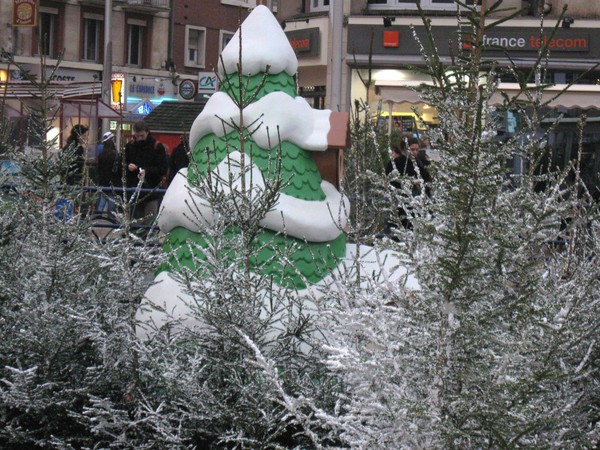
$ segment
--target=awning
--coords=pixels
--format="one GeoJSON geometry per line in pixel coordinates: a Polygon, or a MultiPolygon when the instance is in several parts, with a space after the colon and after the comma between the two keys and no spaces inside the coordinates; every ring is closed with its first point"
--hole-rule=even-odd
{"type": "Polygon", "coordinates": [[[121,114],[99,99],[95,99],[94,101],[62,101],[62,115],[66,117],[79,117],[96,118],[119,119],[121,118],[121,114]]]}
{"type": "MultiPolygon", "coordinates": [[[[96,97],[101,95],[101,85],[98,83],[72,83],[68,84],[62,83],[51,83],[46,86],[46,94],[57,98],[89,98],[96,97]]],[[[11,81],[7,83],[6,82],[0,83],[0,93],[3,97],[10,98],[39,98],[42,94],[35,85],[27,81],[11,81]]]]}
{"type": "MultiPolygon", "coordinates": [[[[549,102],[547,106],[554,108],[561,107],[569,109],[577,108],[584,109],[598,108],[600,101],[600,85],[574,85],[558,84],[544,89],[541,98],[541,103],[549,102]]],[[[510,98],[517,98],[523,100],[528,99],[528,94],[523,92],[517,83],[500,83],[498,90],[492,95],[490,103],[495,106],[503,103],[502,91],[510,98]]],[[[534,85],[528,85],[528,89],[532,89],[531,94],[534,98],[536,94],[534,85]]]]}
{"type": "MultiPolygon", "coordinates": [[[[542,96],[542,103],[549,101],[548,107],[579,108],[583,109],[598,108],[600,104],[600,85],[574,85],[558,84],[544,89],[542,96]]],[[[423,102],[419,94],[416,90],[420,85],[432,83],[427,81],[399,80],[397,81],[376,81],[375,85],[383,102],[418,104],[423,102]]],[[[500,83],[498,88],[491,98],[490,105],[500,105],[503,101],[502,92],[512,98],[527,99],[526,95],[517,83],[500,83]]],[[[534,95],[535,85],[528,85],[534,95]]]]}

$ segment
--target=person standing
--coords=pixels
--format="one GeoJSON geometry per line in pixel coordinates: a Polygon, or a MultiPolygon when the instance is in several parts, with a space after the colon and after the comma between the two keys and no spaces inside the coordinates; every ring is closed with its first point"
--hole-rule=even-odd
{"type": "MultiPolygon", "coordinates": [[[[136,188],[140,180],[143,180],[142,188],[155,190],[159,188],[167,174],[167,160],[165,147],[152,136],[148,127],[144,121],[138,121],[133,124],[134,139],[125,146],[126,179],[128,188],[136,188]]],[[[147,222],[151,222],[158,212],[161,196],[158,192],[139,192],[134,212],[134,218],[143,219],[147,222]]]]}
{"type": "MultiPolygon", "coordinates": [[[[392,147],[392,158],[388,163],[385,170],[387,177],[394,172],[400,175],[413,179],[412,186],[412,196],[420,195],[423,191],[429,196],[429,187],[428,185],[431,181],[431,177],[426,167],[419,158],[420,146],[418,140],[414,138],[409,138],[406,142],[402,140],[400,145],[392,147]],[[425,186],[421,185],[425,182],[425,186]]],[[[412,229],[412,224],[409,218],[410,213],[400,206],[398,212],[402,226],[406,229],[412,229]]],[[[398,189],[402,187],[401,181],[396,179],[390,182],[392,186],[398,189]]],[[[396,225],[390,221],[388,228],[392,228],[396,225]]]]}
{"type": "Polygon", "coordinates": [[[102,150],[98,157],[98,178],[99,186],[103,188],[97,206],[96,210],[102,213],[106,207],[108,213],[115,211],[115,203],[114,199],[115,195],[113,188],[120,188],[122,185],[121,155],[116,148],[113,132],[105,132],[102,138],[102,150]]]}
{"type": "Polygon", "coordinates": [[[172,152],[169,161],[169,185],[180,169],[188,167],[189,163],[189,158],[188,154],[189,146],[188,140],[186,135],[180,135],[180,144],[175,147],[172,152]]]}
{"type": "Polygon", "coordinates": [[[89,128],[84,125],[77,124],[72,127],[68,140],[62,149],[59,158],[61,166],[62,180],[64,184],[73,185],[81,184],[83,180],[83,173],[85,157],[86,137],[89,128]]]}

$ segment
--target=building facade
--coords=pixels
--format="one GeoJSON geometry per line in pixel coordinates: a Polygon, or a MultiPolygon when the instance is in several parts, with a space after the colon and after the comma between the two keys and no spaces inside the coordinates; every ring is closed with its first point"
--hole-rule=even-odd
{"type": "MultiPolygon", "coordinates": [[[[126,124],[144,117],[162,102],[187,102],[200,101],[217,89],[216,78],[212,70],[217,64],[219,53],[251,9],[258,3],[254,0],[7,0],[0,3],[0,20],[9,26],[0,28],[0,47],[11,55],[18,67],[6,58],[0,59],[0,77],[5,84],[5,116],[20,123],[16,129],[26,130],[28,104],[34,107],[36,94],[26,80],[26,71],[38,78],[52,76],[51,90],[54,94],[58,110],[50,138],[58,137],[57,146],[62,145],[74,123],[81,123],[89,127],[90,148],[94,147],[98,138],[107,128],[114,129],[122,115],[126,124]],[[30,8],[32,19],[26,22],[19,20],[18,15],[25,5],[30,8]],[[59,69],[52,72],[59,61],[59,69]]],[[[27,147],[29,135],[23,132],[19,139],[22,147],[27,147]]]]}
{"type": "MultiPolygon", "coordinates": [[[[0,2],[0,19],[10,26],[0,28],[0,46],[12,54],[21,67],[41,77],[40,56],[44,56],[47,74],[63,52],[60,67],[53,75],[53,83],[62,109],[53,132],[64,140],[73,123],[90,125],[92,141],[110,123],[115,126],[114,109],[130,121],[143,117],[162,101],[179,102],[202,101],[218,88],[213,69],[218,63],[218,56],[250,9],[260,3],[269,7],[275,14],[297,55],[299,64],[297,79],[299,93],[315,107],[348,112],[356,100],[364,101],[387,122],[390,129],[397,126],[402,132],[421,133],[414,118],[413,108],[430,124],[436,124],[436,112],[413,94],[413,85],[427,81],[415,67],[425,67],[412,31],[421,37],[424,29],[413,0],[140,0],[10,0],[0,2]],[[13,6],[21,1],[38,6],[36,26],[16,25],[13,6]]],[[[504,0],[502,7],[519,9],[521,14],[492,30],[486,38],[507,47],[514,61],[525,70],[534,63],[539,45],[540,21],[535,12],[544,11],[545,24],[553,24],[567,4],[567,17],[558,28],[548,65],[549,82],[561,85],[575,81],[578,85],[562,97],[557,109],[573,119],[583,110],[587,110],[589,119],[585,138],[586,148],[584,157],[593,176],[600,170],[600,115],[594,108],[598,101],[600,72],[594,67],[600,60],[600,5],[586,0],[504,0]]],[[[449,59],[448,41],[455,39],[457,9],[454,0],[421,0],[421,5],[430,19],[442,59],[449,59]]],[[[6,116],[22,121],[25,114],[23,104],[35,102],[20,70],[3,59],[0,63],[0,75],[6,82],[6,116]]],[[[556,159],[563,167],[573,157],[576,143],[575,126],[566,120],[551,137],[556,159]]],[[[510,78],[500,88],[510,90],[510,78]]]]}
{"type": "MultiPolygon", "coordinates": [[[[413,0],[354,0],[343,3],[343,19],[336,22],[332,13],[335,0],[285,0],[279,2],[280,19],[299,58],[298,83],[304,96],[308,92],[318,92],[325,107],[348,111],[357,99],[366,102],[373,114],[378,114],[390,131],[398,129],[401,133],[421,135],[424,131],[416,119],[414,110],[431,125],[436,126],[436,111],[420,99],[413,87],[429,80],[418,69],[426,68],[413,32],[425,42],[424,27],[413,0]],[[337,105],[331,102],[330,93],[337,83],[342,88],[342,99],[337,105]],[[342,52],[336,52],[334,41],[335,31],[341,27],[343,36],[342,52]],[[341,57],[343,66],[342,75],[337,78],[332,77],[331,66],[341,57]]],[[[547,94],[555,94],[569,83],[577,83],[550,106],[567,117],[550,136],[549,144],[553,149],[553,163],[564,168],[577,154],[577,141],[576,119],[584,109],[589,117],[584,136],[583,159],[586,181],[590,185],[600,186],[600,113],[596,107],[600,100],[600,72],[596,66],[600,61],[600,5],[584,0],[503,0],[502,9],[520,11],[518,16],[504,22],[486,35],[487,42],[504,46],[520,71],[533,67],[543,39],[552,40],[546,82],[556,84],[547,94]],[[566,4],[567,15],[551,38],[550,33],[566,4]],[[541,35],[540,11],[544,13],[544,31],[541,35]]],[[[433,34],[441,60],[450,62],[451,42],[457,44],[457,6],[453,0],[421,0],[421,5],[432,25],[433,34]]],[[[503,79],[499,89],[508,93],[517,92],[513,79],[503,79]]],[[[490,51],[489,55],[509,64],[502,53],[490,51]]]]}

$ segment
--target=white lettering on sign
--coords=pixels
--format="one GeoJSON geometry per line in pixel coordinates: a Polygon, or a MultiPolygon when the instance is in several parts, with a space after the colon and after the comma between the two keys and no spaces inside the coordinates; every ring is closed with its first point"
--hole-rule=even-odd
{"type": "MultiPolygon", "coordinates": [[[[483,35],[483,42],[484,46],[496,46],[516,50],[522,49],[527,50],[537,50],[546,45],[550,49],[566,51],[589,51],[589,39],[584,36],[561,37],[535,36],[531,35],[527,37],[519,36],[487,36],[483,35]]],[[[469,48],[472,43],[472,38],[468,35],[466,40],[463,44],[463,48],[469,48]]]]}
{"type": "Polygon", "coordinates": [[[483,41],[484,45],[489,45],[500,46],[510,48],[524,48],[526,44],[526,39],[522,37],[492,37],[484,36],[483,41]]]}

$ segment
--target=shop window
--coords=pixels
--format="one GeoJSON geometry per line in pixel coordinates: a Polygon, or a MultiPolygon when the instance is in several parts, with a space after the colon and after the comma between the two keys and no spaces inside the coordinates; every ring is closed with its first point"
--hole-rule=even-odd
{"type": "Polygon", "coordinates": [[[201,27],[187,26],[186,29],[185,52],[185,65],[195,67],[204,67],[205,61],[205,51],[206,29],[201,27]]]}
{"type": "Polygon", "coordinates": [[[53,9],[51,10],[40,10],[39,26],[35,51],[36,54],[40,53],[45,56],[53,58],[57,57],[58,25],[58,11],[53,9]]]}
{"type": "MultiPolygon", "coordinates": [[[[370,10],[383,9],[395,9],[416,10],[417,8],[414,0],[368,0],[368,6],[370,10]]],[[[429,10],[456,10],[456,4],[455,0],[421,0],[421,8],[429,10]]],[[[474,4],[474,0],[467,0],[466,4],[474,4]]]]}
{"type": "Polygon", "coordinates": [[[83,25],[83,50],[82,59],[88,61],[99,62],[100,58],[101,39],[102,21],[91,18],[84,18],[83,25]]]}
{"type": "Polygon", "coordinates": [[[265,6],[269,8],[273,13],[276,13],[278,9],[278,0],[219,0],[222,5],[240,6],[239,7],[253,8],[260,4],[265,6]]]}
{"type": "Polygon", "coordinates": [[[221,0],[221,4],[228,5],[246,7],[253,7],[257,6],[257,1],[255,0],[221,0]]]}
{"type": "Polygon", "coordinates": [[[330,0],[311,0],[311,12],[327,11],[329,10],[330,0]]]}
{"type": "Polygon", "coordinates": [[[309,104],[315,109],[325,109],[326,87],[324,86],[301,86],[298,90],[298,95],[306,99],[309,104]]]}
{"type": "Polygon", "coordinates": [[[141,67],[143,66],[145,29],[146,25],[144,21],[141,21],[129,19],[128,22],[127,63],[128,65],[141,67]]]}
{"type": "Polygon", "coordinates": [[[220,32],[220,43],[219,54],[221,54],[226,45],[227,45],[232,38],[234,34],[234,33],[222,30],[220,32]]]}

